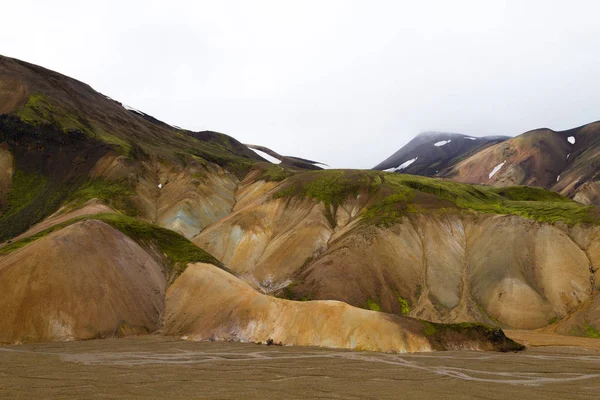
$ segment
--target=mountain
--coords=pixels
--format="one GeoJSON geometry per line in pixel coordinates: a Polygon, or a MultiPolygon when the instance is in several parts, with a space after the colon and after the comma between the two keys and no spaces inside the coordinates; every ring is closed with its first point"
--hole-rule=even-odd
{"type": "Polygon", "coordinates": [[[457,133],[437,132],[423,132],[391,156],[372,169],[391,172],[398,171],[418,175],[433,176],[442,170],[456,163],[460,160],[485,148],[508,139],[507,136],[473,137],[457,133]]]}
{"type": "Polygon", "coordinates": [[[513,138],[501,137],[479,138],[472,140],[463,135],[435,133],[426,133],[420,135],[374,169],[379,170],[390,168],[407,173],[449,179],[459,182],[492,185],[500,187],[518,185],[538,186],[557,192],[584,204],[600,205],[600,122],[596,122],[565,131],[555,131],[545,128],[527,132],[513,138]],[[467,140],[473,143],[464,145],[467,140]]]}
{"type": "Polygon", "coordinates": [[[525,133],[479,152],[457,163],[439,175],[461,182],[491,184],[496,186],[525,185],[538,186],[555,191],[585,204],[600,204],[600,123],[596,122],[570,130],[557,132],[549,129],[538,129],[525,133]]]}
{"type": "MultiPolygon", "coordinates": [[[[396,352],[455,349],[516,350],[522,347],[504,336],[502,328],[547,329],[567,334],[590,335],[600,329],[596,311],[600,282],[596,277],[600,261],[600,208],[584,205],[542,188],[482,186],[418,176],[375,171],[315,169],[315,161],[280,155],[263,146],[248,146],[227,135],[213,131],[191,132],[169,125],[100,94],[84,83],[21,61],[0,56],[0,289],[0,343],[98,338],[157,333],[197,340],[225,340],[337,347],[396,352]],[[268,162],[256,150],[279,160],[278,164],[268,162]]],[[[482,150],[455,150],[464,161],[499,144],[481,144],[482,150]]]]}

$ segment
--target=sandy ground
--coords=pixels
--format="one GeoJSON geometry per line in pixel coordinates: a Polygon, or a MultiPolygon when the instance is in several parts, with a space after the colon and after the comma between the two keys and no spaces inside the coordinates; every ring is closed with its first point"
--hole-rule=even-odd
{"type": "Polygon", "coordinates": [[[506,335],[516,341],[526,346],[565,346],[578,347],[584,349],[592,349],[600,351],[600,340],[598,339],[579,337],[554,334],[534,331],[520,330],[505,330],[506,335]]]}
{"type": "Polygon", "coordinates": [[[533,348],[521,353],[459,352],[422,353],[401,355],[365,352],[338,351],[316,348],[284,347],[234,343],[208,343],[188,342],[166,337],[141,337],[0,347],[0,398],[117,398],[301,399],[310,398],[357,399],[496,399],[514,398],[543,399],[557,398],[584,399],[596,397],[600,390],[600,351],[573,347],[547,347],[533,348]]]}

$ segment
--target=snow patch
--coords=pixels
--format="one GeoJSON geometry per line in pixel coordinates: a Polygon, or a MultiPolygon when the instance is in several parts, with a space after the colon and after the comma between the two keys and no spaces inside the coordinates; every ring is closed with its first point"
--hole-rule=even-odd
{"type": "Polygon", "coordinates": [[[414,158],[409,160],[408,160],[396,167],[394,167],[383,170],[383,172],[397,172],[401,170],[405,169],[413,163],[419,158],[417,157],[414,158]]]}
{"type": "Polygon", "coordinates": [[[122,104],[125,109],[129,111],[132,111],[138,114],[143,115],[145,114],[139,110],[125,104],[122,104]]]}
{"type": "Polygon", "coordinates": [[[281,162],[282,161],[262,151],[248,147],[251,150],[268,161],[274,164],[280,164],[281,162]]]}
{"type": "Polygon", "coordinates": [[[464,139],[471,140],[477,140],[477,138],[473,137],[464,137],[464,139]]]}
{"type": "Polygon", "coordinates": [[[158,183],[158,188],[161,189],[162,189],[163,185],[161,182],[159,185],[158,183]]]}
{"type": "Polygon", "coordinates": [[[567,138],[567,141],[572,144],[575,144],[576,141],[574,136],[571,136],[567,138]]]}
{"type": "Polygon", "coordinates": [[[402,170],[406,168],[416,161],[419,158],[417,157],[414,158],[409,160],[399,165],[396,169],[396,171],[398,171],[402,170]]]}
{"type": "Polygon", "coordinates": [[[568,161],[569,158],[571,153],[570,153],[568,154],[567,154],[566,158],[568,161]]]}
{"type": "Polygon", "coordinates": [[[439,147],[443,146],[451,142],[451,140],[443,140],[445,141],[441,141],[434,143],[434,146],[439,147]]]}
{"type": "Polygon", "coordinates": [[[505,159],[505,161],[497,165],[492,171],[489,175],[489,179],[490,179],[505,165],[506,161],[505,159]]]}
{"type": "Polygon", "coordinates": [[[560,176],[559,174],[556,180],[557,183],[560,179],[560,176]]]}

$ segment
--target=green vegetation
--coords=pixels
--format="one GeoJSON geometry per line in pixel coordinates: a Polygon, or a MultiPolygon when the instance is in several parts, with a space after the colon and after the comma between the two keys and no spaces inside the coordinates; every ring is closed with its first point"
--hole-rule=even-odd
{"type": "Polygon", "coordinates": [[[423,289],[422,285],[418,284],[420,285],[417,285],[416,293],[414,294],[416,294],[416,298],[419,299],[421,297],[423,290],[423,289]]]}
{"type": "Polygon", "coordinates": [[[291,282],[293,283],[291,283],[283,289],[281,297],[282,298],[289,300],[294,300],[295,298],[295,294],[293,288],[294,290],[295,283],[291,282]]]}
{"type": "Polygon", "coordinates": [[[12,188],[7,195],[8,208],[2,216],[2,217],[6,217],[12,214],[15,214],[24,208],[34,200],[46,186],[46,179],[41,175],[35,172],[29,173],[22,170],[18,170],[13,174],[12,188]]]}
{"type": "Polygon", "coordinates": [[[493,214],[507,214],[516,215],[542,222],[555,222],[562,221],[570,225],[578,223],[600,223],[599,218],[592,216],[592,206],[585,206],[556,194],[542,189],[520,186],[505,188],[498,188],[485,186],[464,184],[442,180],[408,175],[395,174],[387,179],[398,184],[407,186],[424,193],[432,194],[441,199],[454,203],[458,208],[493,214]]]}
{"type": "Polygon", "coordinates": [[[12,188],[7,194],[7,201],[8,205],[4,212],[0,217],[0,241],[9,239],[21,233],[31,226],[58,209],[65,196],[68,196],[70,188],[63,184],[49,181],[47,177],[35,172],[28,172],[18,169],[13,176],[12,188]]]}
{"type": "Polygon", "coordinates": [[[220,262],[208,253],[198,247],[181,235],[173,231],[130,217],[119,214],[98,214],[78,217],[47,229],[32,236],[13,243],[0,250],[0,255],[8,254],[34,241],[44,237],[51,233],[83,220],[99,220],[105,222],[134,240],[143,247],[154,247],[164,254],[172,266],[179,264],[182,271],[188,263],[200,262],[209,263],[218,266],[223,266],[220,262]]]}
{"type": "Polygon", "coordinates": [[[401,309],[401,313],[404,315],[408,315],[410,312],[410,305],[408,301],[402,297],[400,295],[397,289],[395,290],[394,290],[396,297],[400,305],[401,309]]]}
{"type": "Polygon", "coordinates": [[[64,131],[76,129],[89,134],[91,130],[88,123],[73,112],[67,110],[67,107],[41,94],[35,94],[29,96],[26,103],[16,114],[24,121],[35,125],[42,124],[50,124],[56,127],[60,127],[64,131]]]}
{"type": "Polygon", "coordinates": [[[377,311],[379,312],[381,311],[381,307],[375,300],[371,299],[367,299],[366,304],[366,308],[373,311],[377,311]]]}
{"type": "Polygon", "coordinates": [[[586,337],[600,339],[600,331],[599,331],[593,326],[588,322],[586,321],[584,324],[584,334],[586,337]]]}
{"type": "Polygon", "coordinates": [[[22,239],[12,243],[0,249],[0,255],[4,255],[9,254],[31,243],[52,233],[60,230],[69,225],[70,225],[82,219],[77,218],[77,219],[70,220],[53,226],[47,229],[37,233],[33,235],[22,239]]]}
{"type": "Polygon", "coordinates": [[[136,193],[125,180],[119,181],[112,181],[101,178],[97,178],[89,181],[82,185],[69,199],[71,209],[79,208],[87,201],[95,198],[100,200],[114,208],[130,216],[134,216],[138,213],[130,198],[136,193]]]}
{"type": "Polygon", "coordinates": [[[438,329],[435,327],[439,324],[435,324],[427,321],[422,320],[422,323],[424,327],[424,334],[427,336],[431,336],[437,333],[438,333],[438,329]]]}
{"type": "Polygon", "coordinates": [[[311,171],[295,175],[287,179],[286,183],[278,193],[274,194],[273,198],[295,197],[299,197],[303,198],[308,197],[324,204],[325,208],[325,215],[333,228],[336,226],[335,216],[337,212],[337,208],[350,196],[356,197],[361,191],[373,189],[381,183],[381,178],[375,173],[369,171],[353,170],[324,170],[322,171],[311,171]]]}
{"type": "Polygon", "coordinates": [[[84,108],[74,108],[68,104],[59,100],[59,96],[53,99],[38,92],[29,96],[25,105],[15,114],[21,120],[33,126],[48,124],[66,133],[76,130],[82,132],[89,137],[102,141],[130,159],[137,159],[139,152],[134,151],[137,143],[144,154],[151,155],[158,155],[173,161],[178,160],[178,154],[202,159],[216,164],[227,169],[241,178],[251,169],[256,162],[243,154],[246,147],[242,145],[234,146],[231,138],[223,134],[217,134],[217,138],[196,139],[191,132],[183,131],[163,123],[148,116],[131,116],[124,118],[108,109],[106,115],[83,112],[84,108]]]}
{"type": "Polygon", "coordinates": [[[133,239],[141,245],[154,245],[168,258],[171,263],[178,263],[185,265],[189,263],[198,262],[208,263],[220,266],[222,264],[212,256],[191,242],[181,235],[171,230],[148,223],[135,218],[117,214],[102,214],[93,216],[86,219],[96,219],[107,223],[133,239]]]}
{"type": "Polygon", "coordinates": [[[385,197],[381,200],[367,207],[363,214],[363,221],[374,221],[378,226],[389,227],[393,226],[393,225],[410,212],[414,212],[415,210],[413,203],[413,191],[408,188],[400,187],[397,192],[385,197]]]}
{"type": "Polygon", "coordinates": [[[412,213],[437,213],[456,212],[460,210],[492,214],[503,214],[516,215],[538,221],[552,223],[560,221],[570,225],[581,223],[600,223],[598,210],[591,206],[586,206],[544,189],[521,186],[502,188],[488,186],[464,184],[445,180],[411,175],[373,171],[341,170],[324,170],[301,173],[288,178],[274,198],[293,197],[309,197],[324,204],[326,216],[334,227],[337,207],[350,197],[355,197],[361,193],[370,194],[370,200],[363,212],[363,222],[380,226],[389,227],[400,221],[402,217],[412,213]]]}
{"type": "Polygon", "coordinates": [[[312,299],[310,295],[304,295],[300,296],[300,294],[295,291],[296,283],[292,282],[276,294],[276,297],[288,300],[299,301],[311,301],[312,299]]]}
{"type": "Polygon", "coordinates": [[[278,165],[263,163],[258,163],[255,165],[255,169],[260,169],[261,172],[257,179],[260,180],[278,182],[282,181],[291,176],[295,173],[292,169],[278,165]]]}
{"type": "Polygon", "coordinates": [[[539,187],[521,186],[511,186],[513,187],[495,188],[490,188],[492,192],[493,192],[509,200],[516,201],[540,201],[563,202],[570,202],[571,200],[555,192],[549,191],[539,187]]]}

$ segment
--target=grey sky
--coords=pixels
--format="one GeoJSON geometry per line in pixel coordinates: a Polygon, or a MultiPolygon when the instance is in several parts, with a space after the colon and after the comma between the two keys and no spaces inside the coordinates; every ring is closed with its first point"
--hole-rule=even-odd
{"type": "Polygon", "coordinates": [[[91,84],[96,90],[172,124],[194,130],[210,129],[230,134],[243,142],[265,145],[281,153],[319,160],[337,167],[370,168],[397,150],[421,130],[445,130],[473,135],[516,134],[542,126],[562,130],[600,119],[600,3],[596,1],[415,1],[285,1],[95,1],[16,1],[3,3],[0,30],[0,53],[41,65],[91,84]]]}

